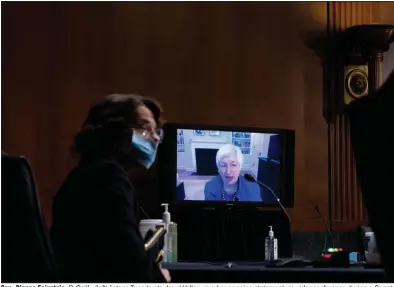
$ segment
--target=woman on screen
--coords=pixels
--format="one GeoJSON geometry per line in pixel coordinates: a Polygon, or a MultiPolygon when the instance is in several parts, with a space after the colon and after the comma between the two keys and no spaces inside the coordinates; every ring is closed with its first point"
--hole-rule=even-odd
{"type": "Polygon", "coordinates": [[[216,162],[218,169],[219,175],[207,182],[204,189],[205,200],[220,201],[262,201],[259,184],[253,182],[249,182],[240,175],[244,159],[243,155],[239,147],[232,144],[226,144],[219,149],[216,155],[216,162]]]}

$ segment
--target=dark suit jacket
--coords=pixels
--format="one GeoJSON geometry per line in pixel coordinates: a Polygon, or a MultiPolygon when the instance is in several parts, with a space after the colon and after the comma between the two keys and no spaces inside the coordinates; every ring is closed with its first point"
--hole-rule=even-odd
{"type": "Polygon", "coordinates": [[[394,257],[393,230],[394,222],[392,214],[393,210],[394,194],[392,189],[393,181],[393,164],[394,160],[393,143],[392,139],[394,116],[392,111],[394,103],[394,70],[386,82],[380,90],[368,96],[355,101],[348,108],[348,112],[351,129],[351,135],[358,175],[358,179],[361,185],[361,189],[368,214],[370,220],[370,224],[376,234],[377,244],[381,254],[383,263],[389,276],[390,283],[394,281],[394,257]]]}
{"type": "MultiPolygon", "coordinates": [[[[239,189],[237,197],[238,197],[239,201],[262,201],[261,195],[260,188],[258,184],[254,182],[250,182],[241,176],[239,178],[239,189]]],[[[206,183],[204,190],[205,200],[209,200],[218,201],[223,200],[221,199],[222,181],[219,174],[218,175],[206,183]]]]}
{"type": "Polygon", "coordinates": [[[138,205],[134,188],[128,178],[126,171],[115,162],[107,160],[100,160],[92,162],[83,163],[74,169],[69,175],[55,198],[53,212],[53,222],[51,233],[55,254],[61,271],[64,275],[66,282],[135,282],[166,282],[160,270],[144,249],[144,243],[139,231],[138,205]]]}

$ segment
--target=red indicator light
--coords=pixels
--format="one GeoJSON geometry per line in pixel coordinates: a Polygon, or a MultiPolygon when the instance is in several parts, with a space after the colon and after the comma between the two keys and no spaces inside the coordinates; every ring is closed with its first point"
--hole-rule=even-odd
{"type": "Polygon", "coordinates": [[[325,258],[330,258],[331,256],[331,254],[326,254],[322,256],[325,258]]]}

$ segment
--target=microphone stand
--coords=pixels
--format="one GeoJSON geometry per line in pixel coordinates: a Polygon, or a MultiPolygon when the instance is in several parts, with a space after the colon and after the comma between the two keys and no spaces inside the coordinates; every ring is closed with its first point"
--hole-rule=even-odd
{"type": "MultiPolygon", "coordinates": [[[[319,216],[323,221],[327,232],[329,236],[329,238],[330,244],[333,249],[334,246],[333,241],[331,228],[329,228],[329,227],[326,220],[325,219],[322,215],[320,210],[319,206],[316,205],[315,208],[317,212],[319,215],[319,216]]],[[[325,244],[324,249],[326,249],[326,241],[325,244]]]]}
{"type": "Polygon", "coordinates": [[[289,223],[291,223],[291,219],[286,209],[283,205],[280,200],[272,189],[272,188],[267,185],[264,183],[259,181],[253,176],[249,174],[245,174],[244,177],[247,181],[254,182],[255,182],[259,185],[268,190],[271,194],[276,200],[281,209],[285,214],[287,217],[289,221],[289,223]]]}

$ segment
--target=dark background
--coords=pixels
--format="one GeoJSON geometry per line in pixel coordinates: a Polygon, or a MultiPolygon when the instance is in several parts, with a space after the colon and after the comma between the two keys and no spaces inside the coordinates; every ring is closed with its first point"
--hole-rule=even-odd
{"type": "MultiPolygon", "coordinates": [[[[352,229],[367,219],[358,190],[345,127],[339,116],[335,124],[328,124],[323,117],[323,95],[324,90],[321,60],[305,43],[311,33],[327,34],[327,27],[341,29],[355,24],[379,22],[393,25],[394,3],[343,2],[245,3],[54,3],[40,3],[4,2],[2,6],[2,148],[12,154],[22,154],[29,157],[36,175],[43,209],[50,225],[52,199],[67,173],[76,164],[69,151],[73,134],[77,132],[90,105],[110,93],[139,93],[157,98],[164,106],[166,119],[170,121],[199,124],[251,126],[296,129],[295,184],[295,207],[291,211],[293,230],[324,230],[324,225],[315,210],[315,205],[319,206],[324,216],[330,218],[334,230],[352,229]],[[328,132],[344,135],[334,141],[328,132]]],[[[154,168],[151,172],[136,171],[143,205],[150,212],[157,211],[158,202],[157,176],[154,168]]],[[[394,66],[393,48],[385,56],[384,73],[394,66]]]]}

